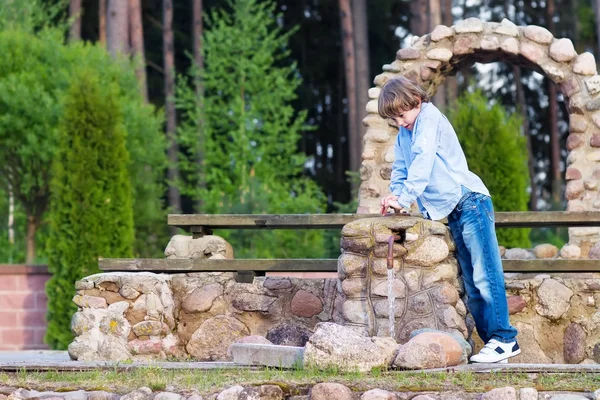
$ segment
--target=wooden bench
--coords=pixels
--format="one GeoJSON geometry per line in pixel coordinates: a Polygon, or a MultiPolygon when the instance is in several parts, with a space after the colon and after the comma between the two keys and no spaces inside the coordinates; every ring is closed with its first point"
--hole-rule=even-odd
{"type": "MultiPolygon", "coordinates": [[[[282,272],[337,272],[337,259],[245,259],[223,260],[193,259],[121,259],[105,258],[99,260],[99,268],[104,271],[132,271],[173,272],[211,271],[282,272]]],[[[197,236],[212,233],[213,229],[341,229],[345,224],[358,219],[373,217],[386,218],[376,214],[302,214],[258,215],[236,214],[173,214],[168,216],[168,225],[182,228],[197,236]]],[[[497,228],[512,227],[529,227],[533,228],[548,227],[600,227],[600,211],[569,212],[553,211],[544,212],[497,212],[495,216],[497,228]]],[[[505,272],[581,272],[600,271],[600,260],[577,259],[573,260],[551,259],[538,259],[534,260],[503,260],[503,268],[505,272]]]]}

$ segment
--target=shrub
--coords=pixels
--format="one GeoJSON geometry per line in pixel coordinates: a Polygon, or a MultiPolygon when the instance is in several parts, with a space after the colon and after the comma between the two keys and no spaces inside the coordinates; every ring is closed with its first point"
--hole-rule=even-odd
{"type": "Polygon", "coordinates": [[[98,74],[88,70],[80,73],[73,83],[66,97],[64,114],[59,125],[59,146],[53,166],[53,176],[51,184],[50,235],[47,242],[48,268],[52,274],[46,289],[49,297],[46,342],[53,348],[64,349],[71,341],[70,320],[77,309],[72,300],[75,293],[74,282],[82,277],[98,272],[97,259],[101,257],[131,257],[133,246],[133,224],[131,190],[127,166],[130,158],[125,145],[125,132],[118,100],[119,94],[116,84],[101,79],[98,74]]]}
{"type": "MultiPolygon", "coordinates": [[[[449,113],[449,118],[452,122],[468,161],[469,167],[473,172],[480,176],[488,188],[493,199],[495,211],[526,211],[529,199],[528,189],[529,177],[527,164],[528,158],[525,138],[521,133],[521,118],[514,114],[510,115],[498,104],[490,106],[488,101],[480,90],[470,93],[465,93],[457,101],[456,108],[449,113]]],[[[530,229],[503,229],[497,231],[498,243],[507,247],[518,247],[527,248],[531,246],[529,235],[530,229]]]]}

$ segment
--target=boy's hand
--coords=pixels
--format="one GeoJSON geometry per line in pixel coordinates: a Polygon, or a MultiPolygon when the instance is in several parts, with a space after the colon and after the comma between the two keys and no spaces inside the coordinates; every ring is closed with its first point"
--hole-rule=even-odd
{"type": "Polygon", "coordinates": [[[401,206],[397,200],[398,196],[391,194],[381,198],[381,209],[380,211],[382,215],[385,215],[389,207],[390,208],[394,209],[396,213],[402,213],[407,214],[408,210],[401,206]]]}

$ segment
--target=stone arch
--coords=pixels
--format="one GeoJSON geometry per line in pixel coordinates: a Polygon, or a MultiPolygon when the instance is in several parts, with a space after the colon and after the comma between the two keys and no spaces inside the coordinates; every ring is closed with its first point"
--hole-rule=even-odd
{"type": "MultiPolygon", "coordinates": [[[[569,124],[566,197],[568,201],[567,211],[600,210],[600,197],[597,192],[600,179],[600,77],[597,73],[594,55],[588,52],[577,54],[571,40],[564,38],[556,39],[547,29],[537,26],[518,26],[506,19],[501,22],[484,22],[476,18],[469,18],[451,27],[439,25],[429,34],[414,39],[412,45],[397,52],[395,61],[383,66],[383,73],[374,78],[375,87],[369,90],[369,101],[366,107],[367,115],[363,122],[367,127],[360,171],[361,181],[358,213],[377,213],[379,209],[379,197],[388,193],[391,168],[394,157],[393,150],[397,131],[377,114],[377,100],[381,87],[391,78],[402,75],[417,81],[432,95],[440,83],[455,69],[478,62],[504,61],[533,69],[546,76],[557,84],[565,99],[569,114],[569,124]]],[[[570,228],[570,243],[593,242],[600,241],[600,228],[570,228]]]]}

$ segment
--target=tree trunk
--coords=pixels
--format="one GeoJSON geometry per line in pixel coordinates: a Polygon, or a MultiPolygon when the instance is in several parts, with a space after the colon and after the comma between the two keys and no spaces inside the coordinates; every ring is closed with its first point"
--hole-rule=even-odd
{"type": "Polygon", "coordinates": [[[362,158],[362,145],[364,136],[366,132],[366,127],[362,122],[366,114],[366,105],[370,99],[368,93],[370,86],[371,78],[370,80],[369,61],[370,57],[369,53],[367,7],[366,0],[352,0],[352,7],[354,22],[354,37],[356,68],[357,118],[355,123],[358,130],[358,138],[361,144],[361,153],[359,156],[359,163],[362,158]]]}
{"type": "Polygon", "coordinates": [[[8,237],[9,253],[8,261],[11,265],[13,263],[14,247],[15,243],[14,220],[15,209],[14,206],[14,193],[11,186],[9,186],[9,205],[8,224],[7,229],[8,227],[8,237]]]}
{"type": "MultiPolygon", "coordinates": [[[[434,28],[442,23],[442,12],[441,7],[440,0],[428,0],[429,10],[428,28],[428,32],[432,32],[434,28]]],[[[434,96],[433,99],[434,104],[441,110],[444,111],[446,110],[446,87],[443,81],[438,87],[434,96]]]]}
{"type": "Polygon", "coordinates": [[[106,44],[106,16],[107,12],[106,9],[106,0],[99,0],[99,39],[102,44],[106,44]]]}
{"type": "MultiPolygon", "coordinates": [[[[446,76],[445,86],[446,88],[446,107],[451,109],[455,105],[458,94],[458,89],[457,85],[456,72],[451,76],[446,76]]],[[[454,23],[454,18],[452,14],[452,0],[443,0],[443,6],[442,23],[450,28],[454,23]]]]}
{"type": "Polygon", "coordinates": [[[410,28],[412,34],[420,37],[426,34],[429,26],[428,23],[427,13],[428,11],[428,0],[410,0],[410,12],[411,16],[410,21],[410,28]]]}
{"type": "Polygon", "coordinates": [[[173,16],[173,7],[172,0],[163,0],[163,46],[164,68],[165,74],[164,78],[165,94],[166,132],[169,145],[168,152],[169,163],[168,172],[168,202],[173,213],[181,213],[181,196],[178,188],[179,180],[178,155],[179,150],[175,135],[176,131],[176,114],[174,96],[174,81],[175,77],[174,54],[174,43],[172,26],[173,16]]]}
{"type": "MultiPolygon", "coordinates": [[[[546,78],[547,82],[549,107],[550,140],[551,152],[550,150],[551,166],[551,171],[550,176],[551,182],[552,200],[554,204],[558,204],[561,199],[561,191],[562,183],[560,165],[560,149],[558,123],[558,103],[556,85],[548,78],[546,78]]],[[[555,11],[555,5],[554,0],[547,0],[546,3],[547,28],[552,34],[556,34],[555,30],[555,26],[553,18],[555,11]]]]}
{"type": "Polygon", "coordinates": [[[129,2],[124,0],[108,0],[106,31],[107,41],[107,49],[114,58],[118,53],[127,54],[129,49],[129,20],[128,16],[129,2]]]}
{"type": "Polygon", "coordinates": [[[27,221],[26,251],[26,264],[30,265],[35,262],[36,249],[35,242],[35,236],[39,223],[39,219],[35,216],[28,216],[27,221]]]}
{"type": "Polygon", "coordinates": [[[71,24],[69,31],[69,41],[73,42],[81,40],[81,0],[70,0],[69,7],[69,18],[72,19],[71,24]]]}
{"type": "MultiPolygon", "coordinates": [[[[193,16],[193,47],[194,59],[199,72],[203,71],[204,67],[204,61],[202,53],[203,22],[202,18],[203,12],[203,4],[202,0],[193,0],[192,14],[193,16]]],[[[198,167],[198,185],[201,190],[206,187],[204,154],[205,150],[205,139],[204,118],[200,115],[198,123],[199,130],[198,135],[197,161],[198,167]]],[[[203,111],[204,88],[202,78],[197,76],[195,83],[199,109],[203,111]]],[[[204,205],[203,200],[199,198],[196,205],[196,212],[200,213],[204,205]]]]}
{"type": "Polygon", "coordinates": [[[348,135],[350,162],[350,170],[357,173],[360,167],[362,153],[362,145],[358,134],[359,130],[356,124],[357,116],[356,93],[356,64],[355,51],[353,37],[353,21],[350,0],[339,0],[340,21],[343,50],[343,55],[345,71],[346,94],[348,114],[347,120],[348,124],[348,135]]]}
{"type": "Polygon", "coordinates": [[[135,73],[139,83],[141,93],[146,103],[148,102],[148,96],[146,72],[145,54],[144,45],[143,28],[142,19],[141,0],[129,0],[129,17],[130,29],[131,49],[132,55],[136,60],[136,69],[135,73]]]}
{"type": "Polygon", "coordinates": [[[600,0],[595,0],[594,3],[594,7],[596,27],[597,47],[596,59],[600,59],[600,0]]]}
{"type": "Polygon", "coordinates": [[[537,192],[537,186],[535,178],[535,160],[532,147],[532,140],[529,128],[529,123],[527,113],[527,108],[523,86],[521,79],[521,69],[519,66],[513,65],[513,74],[516,87],[516,97],[517,107],[522,116],[523,122],[522,121],[523,133],[526,139],[526,144],[528,155],[528,167],[529,171],[531,192],[529,208],[532,211],[536,211],[538,199],[537,192]]]}

